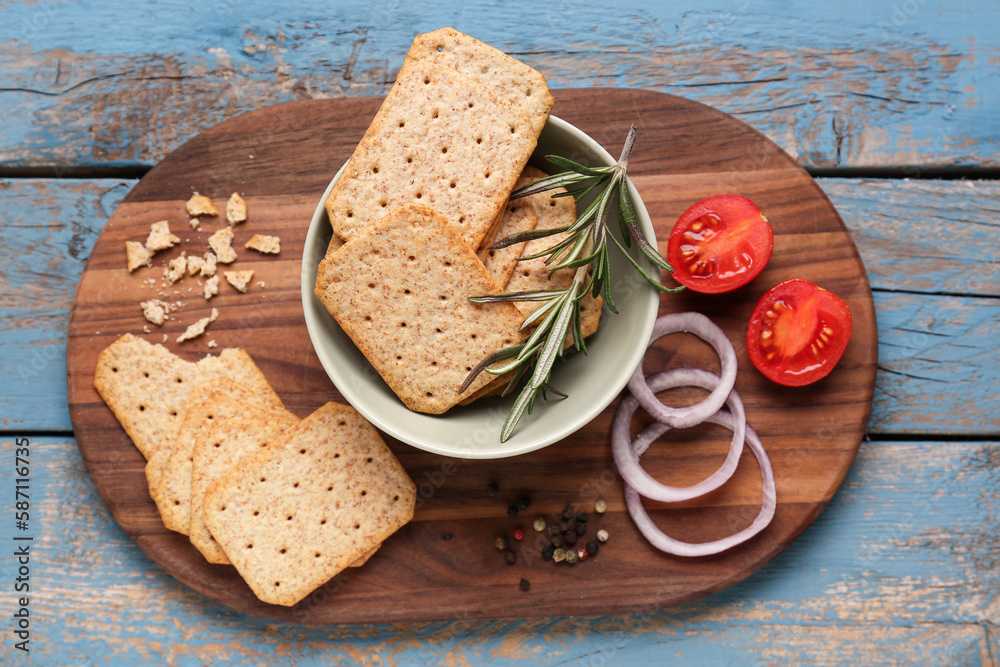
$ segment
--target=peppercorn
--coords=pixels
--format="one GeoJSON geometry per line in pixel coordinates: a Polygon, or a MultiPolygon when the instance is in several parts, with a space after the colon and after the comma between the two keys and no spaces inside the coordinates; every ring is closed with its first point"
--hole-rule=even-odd
{"type": "Polygon", "coordinates": [[[504,553],[505,562],[509,565],[513,565],[516,560],[516,556],[515,551],[509,550],[504,553]]]}
{"type": "Polygon", "coordinates": [[[539,516],[534,520],[533,525],[534,530],[538,532],[543,532],[546,528],[546,522],[544,517],[539,516]]]}
{"type": "Polygon", "coordinates": [[[522,578],[519,583],[519,587],[521,591],[528,591],[530,588],[530,582],[526,579],[522,578]]]}
{"type": "Polygon", "coordinates": [[[548,544],[543,547],[541,551],[542,555],[545,560],[552,560],[555,549],[554,545],[548,544]]]}
{"type": "Polygon", "coordinates": [[[587,523],[577,523],[575,526],[575,531],[577,535],[581,536],[585,534],[587,530],[587,523]]]}
{"type": "Polygon", "coordinates": [[[563,539],[565,540],[566,544],[572,546],[577,542],[578,536],[575,531],[569,531],[563,535],[563,539]]]}
{"type": "Polygon", "coordinates": [[[578,553],[578,557],[580,561],[583,561],[587,559],[589,555],[588,550],[585,548],[581,548],[576,552],[578,553]]]}
{"type": "Polygon", "coordinates": [[[563,546],[564,540],[562,534],[558,534],[554,537],[550,537],[550,542],[553,546],[558,547],[563,546]]]}
{"type": "Polygon", "coordinates": [[[567,550],[560,548],[556,548],[553,553],[553,559],[556,563],[564,561],[567,556],[567,550]]]}
{"type": "Polygon", "coordinates": [[[607,542],[609,535],[607,531],[602,529],[597,532],[596,536],[599,542],[607,542]]]}
{"type": "Polygon", "coordinates": [[[499,491],[499,487],[497,483],[490,483],[487,487],[487,494],[491,497],[496,495],[499,491]]]}
{"type": "Polygon", "coordinates": [[[518,541],[522,540],[524,536],[524,530],[519,528],[514,531],[514,539],[518,541]]]}
{"type": "Polygon", "coordinates": [[[517,506],[512,505],[507,508],[507,515],[512,518],[517,517],[519,512],[517,506]]]}
{"type": "Polygon", "coordinates": [[[531,500],[529,498],[521,496],[517,501],[516,505],[520,511],[525,511],[530,508],[531,504],[531,500]]]}
{"type": "Polygon", "coordinates": [[[585,512],[581,512],[576,515],[576,519],[578,523],[586,523],[589,519],[589,515],[585,512]]]}
{"type": "Polygon", "coordinates": [[[599,544],[595,541],[591,541],[586,544],[586,549],[590,556],[596,556],[599,550],[599,544]]]}
{"type": "Polygon", "coordinates": [[[547,536],[551,538],[556,538],[560,536],[561,532],[557,526],[549,526],[546,531],[547,536]]]}
{"type": "Polygon", "coordinates": [[[595,510],[598,514],[602,514],[606,512],[607,508],[607,502],[603,499],[598,499],[595,504],[595,510]]]}
{"type": "Polygon", "coordinates": [[[575,564],[579,559],[579,553],[575,550],[567,550],[565,558],[567,563],[571,564],[575,564]]]}
{"type": "Polygon", "coordinates": [[[567,522],[571,521],[574,517],[574,512],[572,506],[568,506],[563,512],[560,517],[562,521],[567,522]]]}
{"type": "Polygon", "coordinates": [[[498,535],[495,539],[494,544],[495,548],[499,551],[504,551],[508,549],[509,543],[507,538],[502,535],[498,535]]]}

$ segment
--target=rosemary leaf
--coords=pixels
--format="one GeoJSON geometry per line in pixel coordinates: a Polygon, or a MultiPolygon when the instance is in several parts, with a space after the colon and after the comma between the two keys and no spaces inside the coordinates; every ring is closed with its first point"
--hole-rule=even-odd
{"type": "Polygon", "coordinates": [[[598,176],[604,174],[611,173],[614,167],[588,167],[567,158],[556,155],[547,155],[546,158],[549,162],[563,168],[583,175],[594,176],[598,176]]]}

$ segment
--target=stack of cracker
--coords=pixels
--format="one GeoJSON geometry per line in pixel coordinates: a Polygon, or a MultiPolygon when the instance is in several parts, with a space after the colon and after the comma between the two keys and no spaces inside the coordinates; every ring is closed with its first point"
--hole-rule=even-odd
{"type": "MultiPolygon", "coordinates": [[[[491,384],[491,376],[482,373],[461,396],[457,391],[474,366],[495,351],[524,339],[520,327],[526,313],[511,303],[472,304],[469,297],[516,289],[534,289],[538,280],[553,281],[542,261],[525,272],[517,265],[525,244],[492,251],[488,246],[497,240],[540,224],[565,225],[576,217],[572,198],[553,200],[546,195],[508,203],[511,190],[531,177],[524,171],[554,101],[541,74],[501,52],[453,29],[445,28],[416,37],[393,86],[324,204],[335,236],[318,270],[315,294],[409,410],[440,414],[491,384]]],[[[544,239],[545,247],[558,241],[544,239]]]]}
{"type": "Polygon", "coordinates": [[[377,432],[353,407],[328,403],[301,421],[289,412],[250,357],[242,350],[228,349],[192,364],[162,348],[127,333],[100,354],[93,384],[147,461],[146,482],[166,527],[186,535],[210,563],[233,564],[261,601],[292,606],[346,567],[363,564],[387,538],[412,518],[415,502],[415,486],[377,432]]]}

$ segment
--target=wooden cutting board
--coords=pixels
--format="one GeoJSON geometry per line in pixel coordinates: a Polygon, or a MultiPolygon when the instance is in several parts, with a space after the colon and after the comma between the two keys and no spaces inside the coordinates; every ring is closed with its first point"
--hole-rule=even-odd
{"type": "MultiPolygon", "coordinates": [[[[721,325],[736,346],[740,369],[736,386],[773,462],[779,504],[772,525],[748,543],[716,556],[685,560],[655,551],[636,530],[625,510],[621,481],[613,468],[608,434],[617,401],[580,433],[540,451],[514,458],[480,461],[443,458],[390,440],[390,445],[419,487],[415,520],[389,539],[366,565],[340,574],[293,609],[259,603],[231,566],[208,565],[183,536],[164,529],[147,491],[143,459],[91,386],[98,352],[129,331],[194,360],[228,346],[247,349],[291,410],[303,417],[327,400],[343,400],[323,371],[307,336],[301,301],[300,266],[308,223],[326,185],[352,152],[381,103],[376,97],[302,101],[269,107],[225,121],[185,143],[148,173],[118,207],[98,239],[80,282],[71,317],[67,361],[70,410],[79,449],[98,491],[119,524],[152,559],[182,582],[220,604],[277,620],[317,624],[622,613],[667,607],[708,595],[742,580],[774,558],[808,526],[836,492],[857,453],[869,415],[876,371],[877,333],[871,293],[864,267],[842,221],[813,179],[772,142],[742,122],[709,107],[669,95],[635,90],[556,90],[555,114],[584,130],[617,156],[630,123],[640,130],[629,170],[654,222],[661,248],[678,214],[699,198],[729,191],[749,196],[765,211],[776,233],[770,266],[750,285],[724,296],[663,296],[660,311],[699,310],[721,325]],[[854,317],[854,335],[838,368],[827,378],[807,388],[785,389],[762,378],[750,364],[743,339],[751,309],[766,289],[792,276],[812,280],[846,299],[854,317]],[[223,284],[217,297],[206,303],[194,277],[162,288],[162,265],[183,250],[201,255],[211,232],[226,222],[204,218],[201,232],[190,229],[184,204],[194,190],[211,196],[221,210],[230,193],[240,191],[249,205],[249,221],[236,228],[237,269],[255,269],[254,285],[243,295],[223,284]],[[558,514],[570,503],[591,513],[588,540],[602,527],[611,535],[596,557],[572,566],[542,561],[533,518],[558,514]],[[155,267],[129,274],[125,267],[125,240],[144,241],[152,222],[165,219],[184,241],[154,258],[155,267]],[[146,334],[139,302],[161,294],[185,304],[163,327],[146,334]],[[280,235],[282,248],[279,256],[262,256],[241,247],[253,233],[280,235]],[[177,345],[176,336],[215,307],[220,316],[200,339],[177,345]],[[492,546],[498,533],[511,537],[517,527],[526,531],[512,566],[492,546]],[[512,519],[506,510],[522,496],[531,500],[531,508],[512,519]],[[597,498],[606,498],[610,511],[599,517],[591,511],[597,498]]],[[[646,504],[659,525],[675,538],[695,542],[716,539],[747,526],[758,512],[762,485],[754,459],[746,449],[735,477],[719,491],[679,506],[646,504]]],[[[667,484],[688,485],[710,474],[724,459],[730,435],[717,426],[666,434],[643,458],[644,465],[667,484]]],[[[661,339],[645,357],[646,373],[682,364],[719,369],[713,352],[695,339],[679,334],[661,339]]],[[[632,426],[639,430],[649,419],[637,415],[632,426]]]]}

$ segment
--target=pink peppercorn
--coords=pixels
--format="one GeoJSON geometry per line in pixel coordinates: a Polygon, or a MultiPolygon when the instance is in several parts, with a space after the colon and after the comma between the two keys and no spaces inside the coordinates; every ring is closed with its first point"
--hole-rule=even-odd
{"type": "Polygon", "coordinates": [[[514,531],[514,539],[518,541],[522,540],[524,536],[524,531],[519,528],[514,531]]]}

